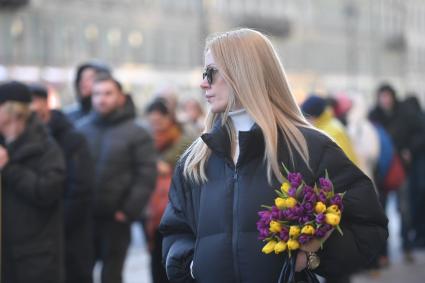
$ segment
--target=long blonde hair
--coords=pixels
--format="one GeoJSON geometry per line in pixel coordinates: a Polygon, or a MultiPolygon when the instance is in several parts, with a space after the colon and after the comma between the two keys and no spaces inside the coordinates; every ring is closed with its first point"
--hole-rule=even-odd
{"type": "MultiPolygon", "coordinates": [[[[290,90],[283,67],[269,39],[260,32],[244,28],[215,35],[206,42],[205,52],[210,51],[221,74],[232,90],[227,108],[224,113],[220,114],[209,112],[205,122],[205,132],[210,132],[217,118],[221,118],[222,124],[228,130],[232,145],[236,135],[232,124],[228,118],[228,113],[237,100],[261,129],[264,137],[265,147],[265,154],[264,158],[266,162],[269,183],[273,174],[279,181],[283,180],[277,154],[278,150],[278,137],[280,131],[288,146],[290,157],[293,163],[293,150],[297,151],[309,169],[309,154],[306,140],[298,127],[311,127],[302,114],[290,90]]],[[[207,181],[205,170],[205,165],[212,151],[199,137],[187,150],[183,156],[184,160],[184,176],[193,180],[198,183],[207,181]]]]}

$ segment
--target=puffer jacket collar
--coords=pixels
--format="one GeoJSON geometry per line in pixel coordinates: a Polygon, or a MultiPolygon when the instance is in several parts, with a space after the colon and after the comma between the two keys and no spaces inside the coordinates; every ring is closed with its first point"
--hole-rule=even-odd
{"type": "MultiPolygon", "coordinates": [[[[264,156],[265,149],[264,138],[263,134],[260,128],[257,124],[254,124],[250,131],[244,132],[239,132],[239,141],[240,153],[237,166],[244,163],[261,156],[264,156]]],[[[221,124],[221,119],[217,119],[211,132],[203,134],[201,137],[208,147],[219,156],[223,158],[227,161],[233,163],[231,155],[231,148],[229,135],[225,126],[221,124]]]]}

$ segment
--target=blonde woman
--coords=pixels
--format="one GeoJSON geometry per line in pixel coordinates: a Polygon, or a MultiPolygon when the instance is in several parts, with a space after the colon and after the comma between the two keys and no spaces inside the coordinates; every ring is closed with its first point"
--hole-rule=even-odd
{"type": "Polygon", "coordinates": [[[63,282],[63,263],[61,251],[62,238],[61,225],[62,220],[61,207],[65,166],[61,151],[48,135],[44,127],[30,111],[31,94],[26,86],[17,82],[9,82],[0,85],[0,133],[1,137],[0,152],[1,188],[2,192],[1,207],[2,226],[1,269],[1,282],[8,283],[44,282],[49,283],[63,282]]]}
{"type": "Polygon", "coordinates": [[[205,49],[205,72],[200,86],[210,107],[205,126],[205,133],[190,146],[177,165],[170,190],[170,201],[161,222],[161,230],[164,235],[163,258],[169,279],[173,282],[277,282],[284,260],[283,255],[266,255],[261,252],[264,243],[258,239],[256,223],[261,205],[272,203],[275,197],[274,189],[279,187],[282,180],[281,167],[282,161],[292,171],[301,172],[308,183],[313,184],[327,169],[337,192],[347,191],[344,200],[345,209],[342,221],[344,236],[334,233],[330,234],[321,251],[319,242],[310,242],[308,246],[302,246],[297,256],[296,270],[311,269],[323,276],[335,278],[346,275],[366,264],[377,254],[387,236],[387,219],[379,203],[371,182],[344,154],[334,142],[311,127],[302,115],[290,90],[283,68],[273,47],[268,38],[259,32],[248,29],[240,29],[217,35],[208,40],[205,49]]]}

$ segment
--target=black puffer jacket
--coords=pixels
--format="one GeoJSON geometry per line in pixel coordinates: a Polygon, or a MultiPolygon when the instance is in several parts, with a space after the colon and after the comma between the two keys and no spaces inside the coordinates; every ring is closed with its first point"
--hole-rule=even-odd
{"type": "Polygon", "coordinates": [[[55,139],[61,148],[64,154],[66,165],[66,174],[64,198],[65,257],[66,273],[67,280],[71,282],[87,282],[85,278],[91,278],[92,268],[92,263],[94,255],[93,248],[93,183],[94,165],[89,151],[89,147],[85,138],[80,132],[76,131],[74,127],[63,113],[56,110],[52,110],[48,126],[51,134],[55,139]]]}
{"type": "Polygon", "coordinates": [[[95,216],[112,218],[116,211],[121,210],[131,219],[138,219],[147,202],[149,197],[155,186],[156,174],[156,155],[152,139],[148,132],[135,123],[135,108],[131,99],[128,95],[125,106],[105,117],[100,116],[94,112],[79,126],[79,130],[84,134],[88,141],[93,159],[95,163],[94,194],[95,216]]]}
{"type": "Polygon", "coordinates": [[[62,209],[63,185],[65,174],[65,166],[61,150],[53,140],[48,135],[44,126],[33,116],[29,121],[25,132],[14,142],[7,147],[10,159],[9,163],[5,167],[2,172],[2,214],[3,226],[2,233],[3,239],[2,252],[3,276],[4,282],[49,282],[53,283],[62,282],[63,261],[62,247],[62,209]]]}
{"type": "Polygon", "coordinates": [[[91,218],[90,209],[92,205],[92,191],[93,185],[92,178],[94,171],[92,158],[91,158],[87,141],[83,135],[74,129],[74,127],[65,115],[61,112],[56,110],[51,110],[51,118],[48,124],[50,132],[62,149],[66,161],[67,175],[65,185],[65,223],[67,227],[72,230],[72,226],[76,225],[81,229],[79,223],[85,223],[87,218],[91,218]]]}
{"type": "MultiPolygon", "coordinates": [[[[197,282],[277,282],[283,263],[283,255],[266,255],[261,252],[264,243],[258,239],[258,231],[256,230],[257,212],[262,209],[260,205],[271,205],[276,197],[274,189],[281,187],[278,182],[274,180],[272,187],[267,181],[266,167],[263,161],[264,151],[264,142],[261,130],[256,126],[249,132],[240,132],[240,154],[238,162],[234,167],[229,151],[230,145],[225,129],[217,125],[212,132],[201,136],[205,143],[213,150],[206,166],[206,172],[209,181],[201,185],[195,185],[182,176],[182,162],[177,167],[170,190],[170,202],[162,219],[160,229],[164,235],[163,256],[168,275],[172,282],[192,282],[189,270],[190,263],[193,259],[193,272],[197,282]]],[[[343,237],[334,232],[324,245],[324,250],[320,252],[321,264],[317,272],[325,276],[336,276],[349,273],[365,265],[374,257],[385,242],[387,235],[387,219],[379,203],[371,181],[355,166],[351,163],[338,146],[323,134],[311,129],[302,129],[310,151],[310,164],[313,174],[308,170],[297,154],[294,158],[294,165],[290,166],[290,160],[287,148],[282,138],[280,143],[279,160],[288,165],[290,170],[302,173],[306,182],[311,184],[324,175],[327,168],[337,192],[347,191],[344,200],[345,208],[341,225],[344,232],[343,237]]]]}

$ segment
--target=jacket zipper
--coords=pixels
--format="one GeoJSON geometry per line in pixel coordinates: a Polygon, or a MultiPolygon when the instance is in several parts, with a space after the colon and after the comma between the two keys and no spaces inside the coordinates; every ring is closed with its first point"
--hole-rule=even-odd
{"type": "Polygon", "coordinates": [[[233,178],[234,186],[233,213],[232,245],[233,257],[233,261],[235,277],[235,282],[240,282],[240,275],[238,263],[237,249],[238,241],[238,208],[238,204],[239,200],[238,193],[239,188],[238,183],[238,172],[237,167],[235,167],[234,172],[233,178]]]}

